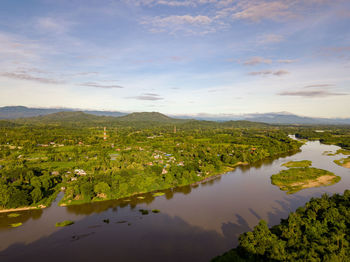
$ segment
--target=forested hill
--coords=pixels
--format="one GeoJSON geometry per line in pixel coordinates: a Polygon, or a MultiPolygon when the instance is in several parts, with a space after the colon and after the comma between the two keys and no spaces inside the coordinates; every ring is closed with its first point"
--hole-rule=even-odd
{"type": "Polygon", "coordinates": [[[87,114],[83,112],[71,112],[66,111],[62,112],[59,112],[47,115],[27,118],[21,118],[12,121],[18,124],[54,124],[63,125],[68,124],[68,125],[72,124],[77,125],[92,125],[105,124],[112,123],[117,118],[106,116],[98,116],[90,114],[87,114]]]}
{"type": "Polygon", "coordinates": [[[1,121],[3,126],[24,125],[53,125],[83,127],[96,127],[100,126],[115,127],[149,128],[156,126],[161,126],[169,128],[173,130],[175,126],[180,129],[185,130],[196,128],[206,129],[219,128],[263,128],[271,125],[263,123],[258,123],[247,121],[232,121],[222,122],[198,120],[172,118],[157,112],[148,112],[132,113],[128,115],[119,117],[105,116],[99,116],[82,112],[74,112],[64,111],[42,116],[30,117],[4,121],[4,120],[1,121]]]}
{"type": "Polygon", "coordinates": [[[160,123],[169,122],[176,122],[176,119],[182,119],[179,122],[191,119],[206,121],[222,122],[226,121],[237,120],[266,123],[271,124],[298,125],[350,125],[350,118],[320,118],[300,116],[286,112],[276,113],[261,113],[237,115],[233,114],[225,115],[186,115],[168,116],[155,112],[128,113],[116,111],[108,111],[88,110],[69,108],[30,108],[23,106],[6,106],[4,107],[0,107],[0,119],[13,119],[26,118],[49,115],[49,114],[61,112],[82,112],[97,116],[102,116],[121,117],[120,120],[132,122],[149,121],[160,123]]]}
{"type": "Polygon", "coordinates": [[[172,118],[158,112],[134,112],[136,113],[132,113],[125,116],[118,117],[117,120],[120,121],[139,121],[158,122],[168,123],[185,122],[189,121],[191,120],[178,119],[172,118]]]}
{"type": "Polygon", "coordinates": [[[10,119],[27,118],[32,117],[49,115],[49,114],[61,112],[79,112],[77,111],[83,112],[89,114],[100,116],[112,116],[116,117],[126,115],[126,113],[124,113],[116,111],[105,111],[87,110],[83,110],[79,109],[79,110],[71,108],[31,108],[23,106],[7,106],[3,107],[0,107],[0,119],[10,119]]]}
{"type": "Polygon", "coordinates": [[[128,115],[119,117],[107,116],[99,116],[78,111],[76,112],[64,111],[51,114],[40,116],[25,118],[16,119],[12,121],[10,119],[9,121],[19,124],[50,124],[67,125],[71,125],[94,126],[98,125],[115,126],[121,125],[124,126],[147,125],[148,122],[149,125],[156,124],[164,124],[181,123],[190,121],[191,120],[174,119],[160,113],[154,112],[150,112],[132,113],[128,115]]]}

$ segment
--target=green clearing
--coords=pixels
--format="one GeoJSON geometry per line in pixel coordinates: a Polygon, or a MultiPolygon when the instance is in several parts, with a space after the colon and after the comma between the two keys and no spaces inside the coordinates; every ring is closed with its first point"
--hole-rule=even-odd
{"type": "Polygon", "coordinates": [[[303,189],[307,188],[323,186],[329,186],[339,182],[341,178],[330,172],[326,170],[314,168],[306,167],[301,168],[293,168],[286,170],[282,170],[277,174],[271,176],[271,184],[278,186],[281,190],[285,191],[289,194],[295,193],[303,189]]]}
{"type": "Polygon", "coordinates": [[[66,220],[67,221],[58,222],[54,225],[57,227],[62,227],[69,226],[74,224],[74,221],[66,220]]]}
{"type": "Polygon", "coordinates": [[[285,163],[281,165],[289,168],[298,167],[308,167],[312,165],[312,161],[307,160],[304,160],[300,161],[290,161],[286,163],[285,163]]]}

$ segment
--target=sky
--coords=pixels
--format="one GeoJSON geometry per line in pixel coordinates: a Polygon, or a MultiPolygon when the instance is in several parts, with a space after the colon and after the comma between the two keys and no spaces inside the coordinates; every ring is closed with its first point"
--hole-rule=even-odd
{"type": "Polygon", "coordinates": [[[21,105],[31,107],[62,107],[130,112],[155,111],[175,115],[237,115],[250,113],[289,112],[304,116],[323,117],[350,117],[350,0],[118,0],[1,0],[0,17],[0,106],[21,105]]]}

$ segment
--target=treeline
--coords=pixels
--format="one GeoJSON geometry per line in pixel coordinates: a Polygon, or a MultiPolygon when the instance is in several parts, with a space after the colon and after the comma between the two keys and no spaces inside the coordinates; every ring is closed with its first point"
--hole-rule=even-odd
{"type": "Polygon", "coordinates": [[[349,261],[350,255],[350,190],[346,190],[343,195],[335,194],[330,197],[326,194],[319,198],[313,198],[303,207],[298,208],[295,212],[291,213],[287,219],[282,219],[280,224],[269,229],[265,221],[260,221],[253,231],[242,234],[239,238],[239,246],[236,248],[212,260],[214,262],[239,261],[327,261],[331,262],[338,261],[349,261]]]}
{"type": "Polygon", "coordinates": [[[9,165],[2,169],[0,173],[0,207],[5,208],[14,208],[23,206],[40,205],[46,206],[50,204],[54,197],[58,189],[56,187],[61,181],[60,177],[53,176],[49,173],[38,168],[29,168],[20,163],[15,165],[9,165]]]}
{"type": "Polygon", "coordinates": [[[331,144],[339,146],[345,149],[350,150],[350,128],[330,127],[323,127],[323,130],[322,128],[316,129],[318,128],[307,128],[301,129],[296,132],[296,136],[297,138],[313,140],[320,140],[321,143],[327,144],[331,144]]]}

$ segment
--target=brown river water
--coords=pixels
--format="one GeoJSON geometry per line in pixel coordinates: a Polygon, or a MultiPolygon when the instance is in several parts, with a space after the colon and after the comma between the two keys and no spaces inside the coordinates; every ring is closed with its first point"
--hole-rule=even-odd
{"type": "Polygon", "coordinates": [[[213,180],[194,187],[190,186],[164,191],[166,195],[155,197],[148,193],[143,200],[132,198],[128,201],[121,200],[101,202],[69,207],[60,207],[56,205],[62,196],[62,192],[50,207],[42,210],[21,211],[19,217],[11,218],[5,213],[0,214],[0,261],[132,261],[207,261],[237,245],[239,234],[252,229],[261,219],[267,220],[270,226],[279,223],[281,218],[285,218],[298,207],[303,205],[312,197],[317,197],[324,193],[343,193],[345,189],[350,188],[350,170],[336,165],[333,160],[342,158],[342,155],[330,156],[323,154],[324,151],[336,151],[340,147],[321,144],[317,141],[309,141],[301,148],[301,152],[291,155],[263,161],[252,166],[240,167],[213,180]],[[314,167],[329,170],[342,178],[340,182],[331,186],[305,189],[289,196],[270,183],[270,176],[285,168],[280,165],[291,160],[311,160],[314,167]],[[67,227],[56,228],[55,223],[64,220],[74,220],[75,224],[67,227]],[[159,209],[161,213],[140,214],[139,209],[159,209]],[[22,227],[10,228],[8,224],[23,222],[22,227]]]}

